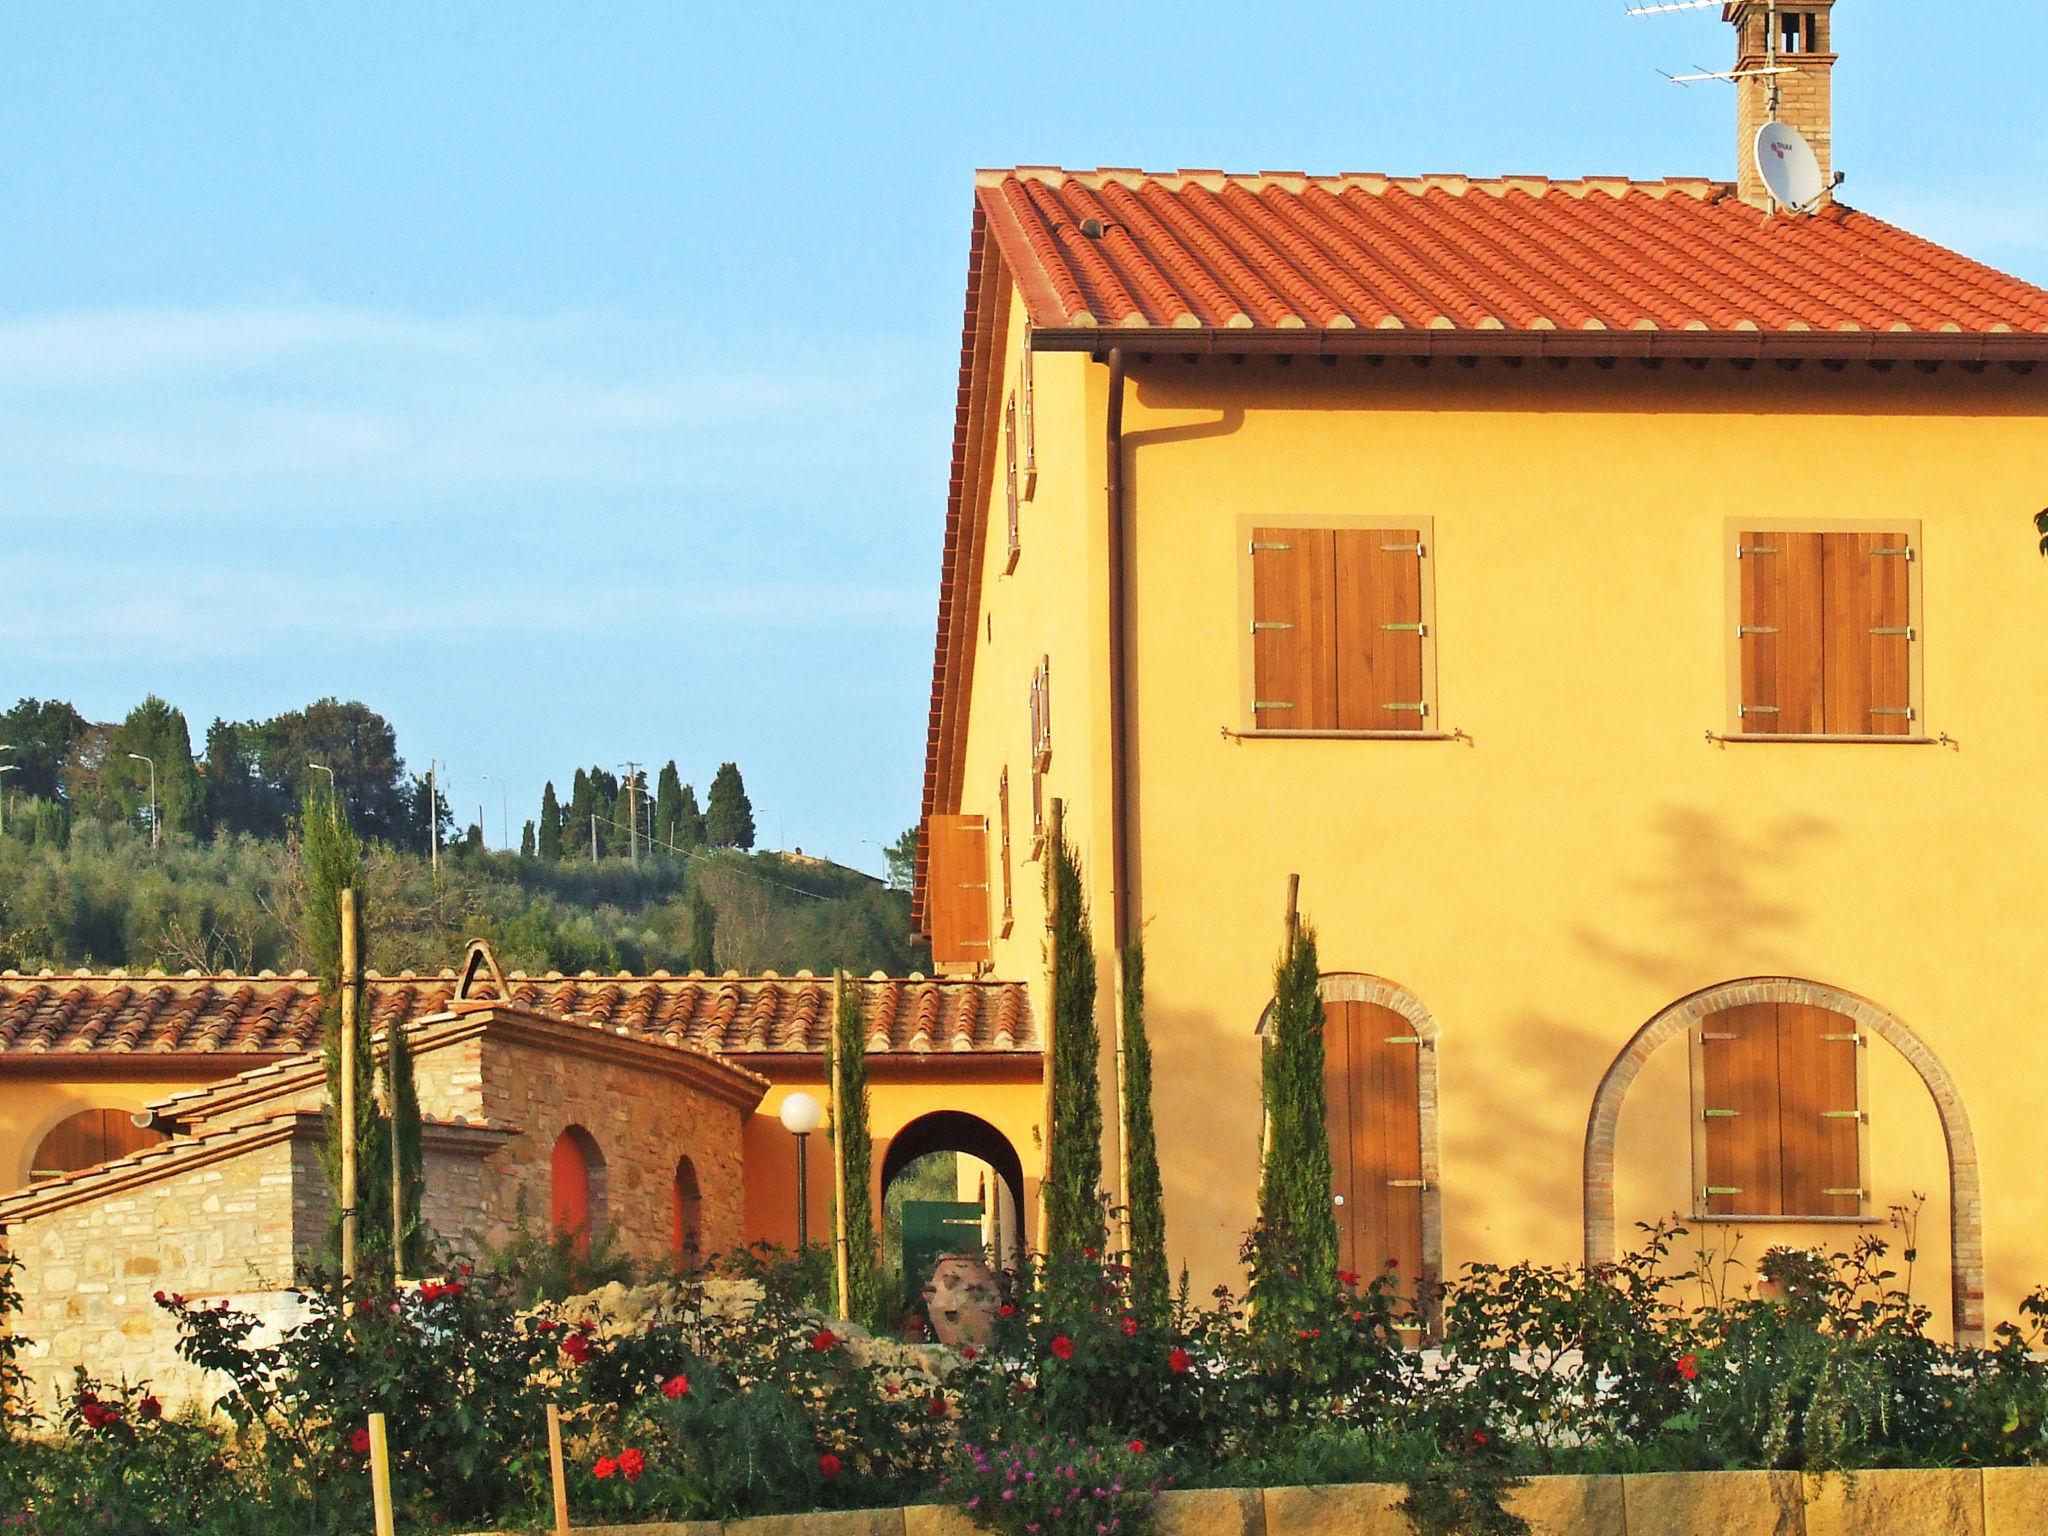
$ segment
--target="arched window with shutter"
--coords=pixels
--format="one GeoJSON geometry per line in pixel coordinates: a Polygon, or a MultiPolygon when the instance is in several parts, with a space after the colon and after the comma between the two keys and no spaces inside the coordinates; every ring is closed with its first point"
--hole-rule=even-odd
{"type": "Polygon", "coordinates": [[[580,1124],[564,1128],[554,1144],[551,1156],[551,1231],[571,1234],[579,1251],[587,1249],[592,1237],[602,1226],[605,1161],[595,1139],[580,1124]]]}

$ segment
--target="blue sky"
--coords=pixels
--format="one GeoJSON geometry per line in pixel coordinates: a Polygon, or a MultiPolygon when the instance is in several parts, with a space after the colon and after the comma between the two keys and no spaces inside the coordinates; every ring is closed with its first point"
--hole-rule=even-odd
{"type": "MultiPolygon", "coordinates": [[[[1726,86],[1672,87],[1655,70],[1726,66],[1731,40],[1711,10],[1631,22],[1618,0],[1115,6],[351,4],[14,5],[0,15],[0,699],[55,694],[109,719],[152,690],[182,705],[193,723],[270,714],[331,692],[385,711],[414,765],[442,758],[458,814],[500,837],[499,782],[511,789],[511,830],[577,763],[677,760],[702,791],[719,760],[741,762],[768,840],[880,868],[879,847],[916,816],[972,168],[1005,163],[1643,175],[1733,173],[1734,104],[1726,86]]],[[[2030,0],[1947,6],[1847,0],[1837,19],[1837,156],[1847,200],[2035,280],[2048,283],[2048,133],[2037,106],[2048,9],[2030,0]]]]}

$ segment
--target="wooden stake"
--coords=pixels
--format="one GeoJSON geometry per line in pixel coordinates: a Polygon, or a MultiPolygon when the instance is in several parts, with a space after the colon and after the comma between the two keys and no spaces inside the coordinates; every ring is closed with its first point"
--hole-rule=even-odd
{"type": "Polygon", "coordinates": [[[377,1536],[395,1536],[390,1477],[390,1470],[385,1417],[381,1412],[372,1412],[368,1419],[371,1448],[371,1461],[374,1521],[377,1536]]]}
{"type": "Polygon", "coordinates": [[[356,1278],[357,1245],[356,1044],[356,974],[357,966],[356,897],[352,886],[340,890],[340,983],[339,1013],[340,1101],[338,1110],[341,1133],[340,1161],[341,1239],[341,1264],[344,1286],[356,1278]]]}
{"type": "Polygon", "coordinates": [[[555,1536],[569,1536],[570,1529],[559,1406],[550,1402],[546,1409],[555,1536]]]}
{"type": "Polygon", "coordinates": [[[1285,940],[1290,954],[1299,929],[1298,899],[1300,877],[1298,873],[1291,873],[1288,877],[1285,924],[1285,940]]]}
{"type": "Polygon", "coordinates": [[[1051,1168],[1053,1141],[1054,1043],[1059,1000],[1057,923],[1059,915],[1059,870],[1063,855],[1063,799],[1055,798],[1051,803],[1047,844],[1047,921],[1048,1004],[1043,1026],[1041,1149],[1041,1175],[1036,1204],[1036,1239],[1040,1253],[1048,1252],[1048,1185],[1051,1168]]]}
{"type": "Polygon", "coordinates": [[[846,978],[843,968],[835,968],[832,1009],[832,1074],[830,1088],[833,1135],[835,1205],[835,1268],[839,1317],[851,1318],[847,1171],[844,1149],[846,1129],[844,1094],[842,1019],[845,996],[846,978]]]}

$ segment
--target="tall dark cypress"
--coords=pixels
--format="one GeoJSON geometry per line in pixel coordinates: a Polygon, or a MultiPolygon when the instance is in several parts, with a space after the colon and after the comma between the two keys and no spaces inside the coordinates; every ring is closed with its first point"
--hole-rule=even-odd
{"type": "Polygon", "coordinates": [[[715,974],[715,950],[716,916],[714,908],[701,890],[693,889],[690,900],[691,927],[690,946],[690,963],[692,968],[707,975],[715,974]]]}
{"type": "Polygon", "coordinates": [[[682,787],[675,761],[671,759],[662,768],[658,776],[653,821],[653,837],[656,845],[666,849],[680,845],[683,839],[677,834],[681,809],[682,787]]]}
{"type": "Polygon", "coordinates": [[[537,828],[536,851],[540,857],[552,861],[560,860],[563,853],[563,813],[551,780],[545,785],[539,822],[537,828]]]}
{"type": "Polygon", "coordinates": [[[339,1114],[343,1071],[353,1074],[357,1179],[356,1226],[359,1275],[371,1275],[387,1267],[391,1248],[389,1142],[383,1131],[375,1094],[376,1064],[362,973],[368,966],[359,944],[355,987],[357,1027],[352,1058],[344,1063],[341,1052],[341,891],[355,890],[359,931],[367,928],[367,904],[363,887],[361,846],[332,795],[322,786],[307,794],[302,802],[301,827],[304,874],[302,923],[305,949],[322,979],[324,1054],[328,1098],[325,1168],[335,1200],[330,1234],[331,1258],[339,1260],[341,1219],[341,1125],[339,1114]]]}
{"type": "Polygon", "coordinates": [[[1125,1137],[1130,1186],[1126,1194],[1129,1205],[1132,1310],[1144,1321],[1164,1325],[1170,1309],[1170,1282],[1166,1261],[1163,1195],[1152,1102],[1152,1062],[1144,1015],[1144,960],[1141,940],[1133,940],[1123,952],[1121,1021],[1124,1062],[1125,1137]]]}
{"type": "Polygon", "coordinates": [[[736,763],[726,762],[718,769],[711,786],[706,817],[706,837],[711,846],[751,849],[755,843],[756,827],[751,805],[736,763]]]}
{"type": "Polygon", "coordinates": [[[828,1081],[837,1061],[839,1106],[832,1133],[840,1139],[845,1178],[848,1255],[847,1318],[872,1331],[879,1331],[883,1323],[882,1288],[877,1256],[877,1239],[871,1190],[872,1148],[866,1056],[866,1025],[860,983],[847,977],[835,1025],[827,1064],[828,1081]]]}
{"type": "Polygon", "coordinates": [[[1055,899],[1055,961],[1052,989],[1053,1049],[1049,1171],[1046,1195],[1046,1258],[1056,1277],[1091,1250],[1099,1254],[1104,1244],[1105,1217],[1101,1191],[1103,1122],[1098,1065],[1100,1042],[1095,1014],[1096,964],[1078,860],[1063,838],[1055,847],[1047,874],[1055,899]]]}
{"type": "Polygon", "coordinates": [[[692,785],[686,784],[681,786],[678,802],[675,841],[679,847],[686,850],[704,847],[706,839],[705,818],[700,808],[692,785]]]}
{"type": "Polygon", "coordinates": [[[1333,1204],[1325,1086],[1324,1010],[1320,994],[1316,937],[1305,919],[1297,924],[1278,963],[1263,1080],[1269,1139],[1261,1176],[1260,1231],[1252,1279],[1254,1296],[1280,1294],[1289,1282],[1325,1283],[1336,1269],[1338,1236],[1333,1204]]]}

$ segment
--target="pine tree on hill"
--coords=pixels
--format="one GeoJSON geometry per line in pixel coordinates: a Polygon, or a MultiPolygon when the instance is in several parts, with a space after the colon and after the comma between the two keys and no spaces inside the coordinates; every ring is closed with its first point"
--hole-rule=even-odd
{"type": "Polygon", "coordinates": [[[572,794],[563,829],[565,853],[580,857],[588,845],[593,807],[593,790],[587,772],[579,767],[575,773],[572,785],[572,794]]]}
{"type": "Polygon", "coordinates": [[[682,794],[682,787],[676,763],[672,758],[661,769],[658,777],[653,822],[653,842],[664,849],[679,845],[678,823],[682,794]]]}
{"type": "Polygon", "coordinates": [[[756,830],[751,805],[736,763],[728,761],[720,766],[711,785],[706,820],[706,839],[711,846],[750,849],[755,845],[756,830]]]}
{"type": "Polygon", "coordinates": [[[563,856],[563,813],[551,780],[545,784],[535,849],[541,858],[558,862],[563,856]]]}

